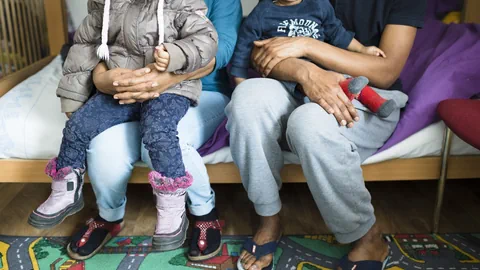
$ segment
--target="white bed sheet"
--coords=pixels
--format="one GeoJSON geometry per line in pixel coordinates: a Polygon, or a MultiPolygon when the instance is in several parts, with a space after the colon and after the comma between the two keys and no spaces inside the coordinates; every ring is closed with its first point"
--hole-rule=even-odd
{"type": "MultiPolygon", "coordinates": [[[[61,141],[63,128],[67,119],[64,114],[60,113],[60,103],[55,94],[57,86],[62,74],[61,59],[57,57],[43,69],[14,88],[0,99],[0,159],[16,158],[21,159],[48,159],[53,157],[58,153],[61,141]]],[[[429,126],[389,149],[373,156],[368,159],[365,164],[374,163],[397,158],[410,158],[426,156],[436,156],[440,154],[443,137],[444,125],[440,122],[429,126]]],[[[205,163],[210,164],[233,162],[228,146],[210,155],[204,157],[205,163]]],[[[452,149],[452,155],[480,155],[479,151],[455,137],[452,149]]],[[[285,152],[285,162],[298,164],[298,159],[294,154],[285,152]]]]}
{"type": "MultiPolygon", "coordinates": [[[[443,122],[439,122],[431,125],[418,132],[396,145],[367,159],[363,164],[371,164],[398,158],[413,158],[429,156],[439,156],[441,151],[445,126],[443,122]]],[[[455,136],[454,136],[452,144],[451,153],[453,155],[480,155],[480,151],[469,145],[462,140],[455,136]]],[[[229,147],[225,147],[203,158],[206,164],[227,163],[232,161],[229,147]]],[[[290,152],[284,152],[285,162],[287,164],[299,164],[298,156],[290,152]]]]}

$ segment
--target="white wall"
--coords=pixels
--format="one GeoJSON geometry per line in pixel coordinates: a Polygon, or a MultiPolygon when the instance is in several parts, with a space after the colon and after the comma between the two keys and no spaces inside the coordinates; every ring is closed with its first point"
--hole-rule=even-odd
{"type": "Polygon", "coordinates": [[[75,29],[78,28],[85,17],[88,13],[87,8],[87,4],[88,0],[66,0],[67,9],[69,10],[69,15],[75,29]]]}
{"type": "MultiPolygon", "coordinates": [[[[243,12],[244,16],[247,16],[251,11],[257,4],[259,0],[241,0],[242,4],[243,12]]],[[[270,0],[269,0],[267,1],[272,1],[270,0]]]]}

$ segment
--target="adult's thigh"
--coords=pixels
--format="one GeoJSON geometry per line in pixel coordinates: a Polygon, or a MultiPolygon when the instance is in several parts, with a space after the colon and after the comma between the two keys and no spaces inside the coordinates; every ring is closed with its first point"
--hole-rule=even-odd
{"type": "Polygon", "coordinates": [[[100,134],[91,141],[89,149],[87,151],[87,165],[89,177],[97,197],[97,201],[101,197],[119,196],[123,200],[126,190],[127,184],[134,166],[134,163],[140,159],[140,152],[141,138],[139,124],[138,122],[128,122],[113,127],[100,134]]]}

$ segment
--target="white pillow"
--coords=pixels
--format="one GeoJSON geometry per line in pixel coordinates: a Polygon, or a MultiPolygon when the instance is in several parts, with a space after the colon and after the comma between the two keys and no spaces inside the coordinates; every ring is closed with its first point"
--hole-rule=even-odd
{"type": "Polygon", "coordinates": [[[51,158],[57,155],[60,147],[63,129],[67,119],[65,115],[61,113],[60,101],[56,94],[56,90],[62,75],[62,64],[61,57],[57,56],[51,63],[41,70],[18,85],[0,98],[0,158],[41,159],[51,158]]]}

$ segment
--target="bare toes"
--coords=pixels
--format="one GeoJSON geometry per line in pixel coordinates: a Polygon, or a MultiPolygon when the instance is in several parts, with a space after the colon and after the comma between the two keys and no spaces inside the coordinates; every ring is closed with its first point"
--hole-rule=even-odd
{"type": "Polygon", "coordinates": [[[240,261],[241,263],[244,268],[245,270],[246,268],[246,266],[245,266],[251,255],[247,253],[240,259],[240,261]]]}
{"type": "Polygon", "coordinates": [[[238,258],[241,260],[246,256],[248,255],[248,252],[245,250],[244,249],[241,253],[240,257],[238,258]]]}
{"type": "Polygon", "coordinates": [[[251,268],[251,270],[260,270],[266,267],[271,263],[273,259],[273,255],[267,255],[263,257],[256,261],[252,267],[257,267],[255,268],[251,268]]]}
{"type": "Polygon", "coordinates": [[[245,260],[244,258],[244,269],[250,269],[251,266],[255,263],[256,259],[254,256],[249,254],[249,258],[248,256],[245,260]]]}

